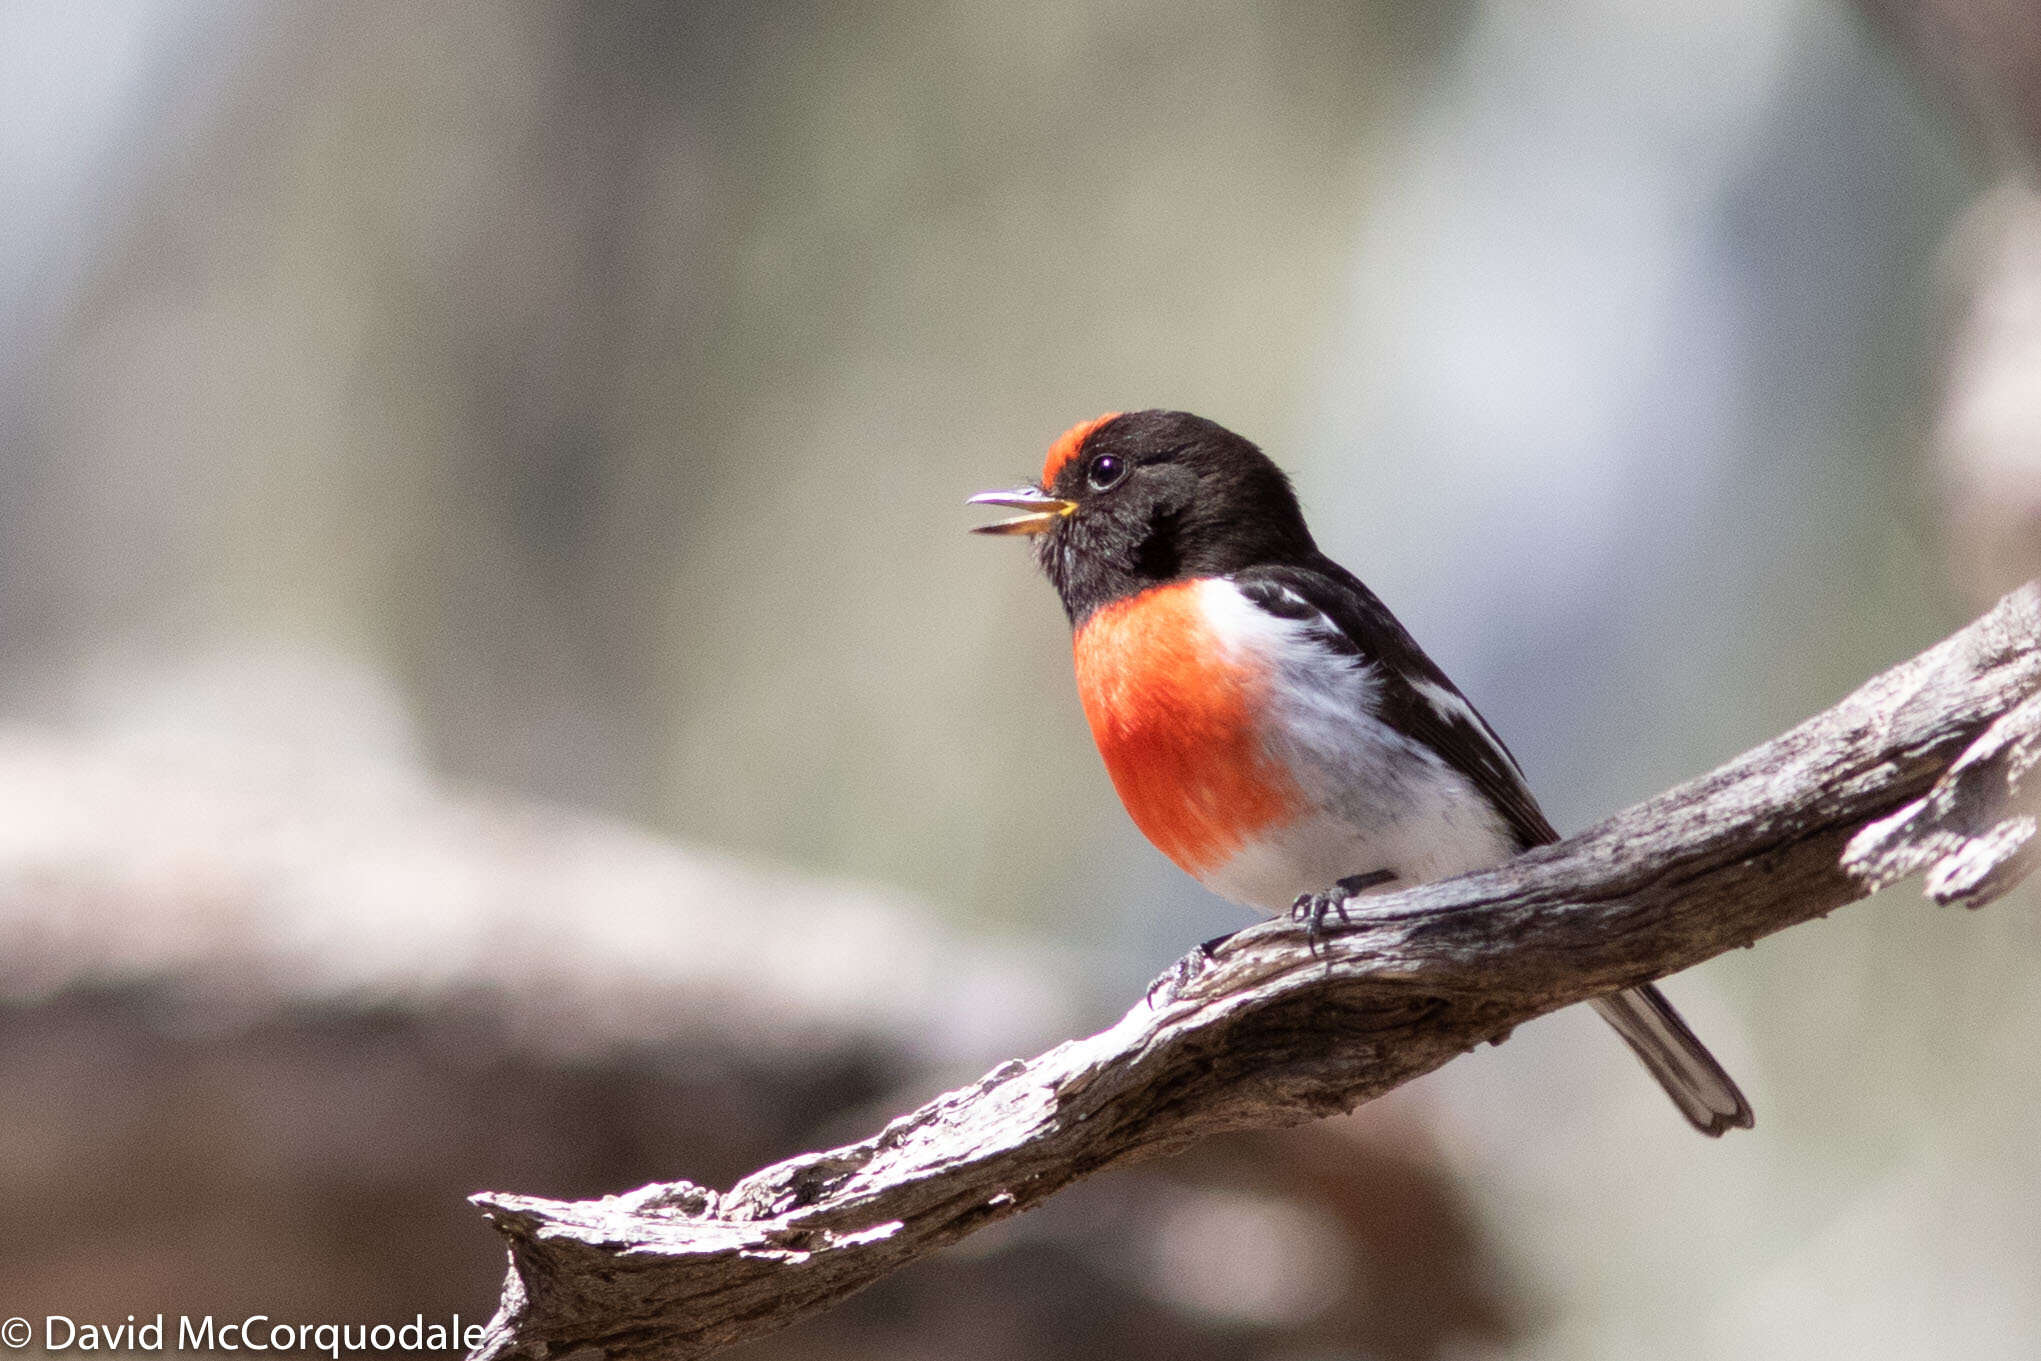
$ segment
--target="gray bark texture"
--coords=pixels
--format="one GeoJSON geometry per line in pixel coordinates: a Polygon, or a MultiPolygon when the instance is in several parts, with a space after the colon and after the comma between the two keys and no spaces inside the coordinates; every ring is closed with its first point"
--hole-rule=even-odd
{"type": "Polygon", "coordinates": [[[1546,1012],[1684,969],[1920,873],[1933,899],[1977,906],[2006,891],[2033,865],[2041,777],[2041,582],[2031,583],[1944,643],[1870,681],[1838,705],[1711,773],[1497,869],[1372,900],[1314,954],[1299,927],[1277,921],[1250,929],[1166,976],[1110,1030],[994,1071],[897,1119],[869,1140],[767,1166],[722,1193],[681,1181],[579,1203],[486,1192],[473,1198],[509,1241],[510,1270],[500,1307],[476,1358],[695,1357],[774,1331],[989,1223],[1028,1208],[1089,1173],[1226,1130],[1287,1125],[1352,1108],[1546,1012]]]}

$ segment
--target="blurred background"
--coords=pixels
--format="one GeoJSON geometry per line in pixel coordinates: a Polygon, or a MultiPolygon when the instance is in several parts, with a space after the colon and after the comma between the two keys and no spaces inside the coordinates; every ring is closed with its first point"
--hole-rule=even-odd
{"type": "MultiPolygon", "coordinates": [[[[1119,810],[1076,709],[1061,611],[1019,547],[969,538],[965,495],[1031,475],[1057,432],[1102,410],[1179,405],[1254,437],[1294,473],[1323,546],[1377,588],[1513,745],[1557,824],[1569,831],[1737,754],[1948,632],[2041,567],[2041,18],[1998,0],[1153,4],[475,3],[13,0],[0,10],[0,1085],[0,1314],[248,1313],[309,1322],[489,1314],[503,1259],[467,1192],[591,1195],[678,1176],[717,1186],[800,1149],[852,1139],[946,1086],[1114,1019],[1178,954],[1243,921],[1148,849],[1119,810]]],[[[1930,910],[1911,885],[1675,979],[1668,988],[1755,1100],[1757,1131],[1704,1143],[1586,1013],[1555,1015],[1343,1119],[1111,1172],[739,1357],[2030,1357],[2041,1353],[2041,928],[2032,887],[1975,916],[1930,910]]]]}

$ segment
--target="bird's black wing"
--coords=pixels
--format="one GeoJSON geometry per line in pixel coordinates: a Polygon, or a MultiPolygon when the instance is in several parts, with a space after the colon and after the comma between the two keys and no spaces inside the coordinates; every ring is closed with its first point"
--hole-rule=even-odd
{"type": "Polygon", "coordinates": [[[1525,848],[1560,839],[1526,785],[1520,768],[1506,745],[1374,593],[1341,566],[1321,556],[1314,563],[1254,567],[1233,575],[1232,580],[1257,606],[1281,617],[1319,620],[1327,644],[1375,666],[1381,685],[1380,720],[1436,752],[1447,765],[1469,779],[1503,814],[1525,848]]]}

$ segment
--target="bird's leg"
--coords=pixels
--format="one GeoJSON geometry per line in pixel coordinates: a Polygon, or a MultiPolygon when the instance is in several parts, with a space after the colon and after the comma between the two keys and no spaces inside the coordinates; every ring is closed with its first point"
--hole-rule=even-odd
{"type": "Polygon", "coordinates": [[[1167,1002],[1184,986],[1199,975],[1215,961],[1217,949],[1239,932],[1228,932],[1201,942],[1195,950],[1177,960],[1167,973],[1153,982],[1147,992],[1147,1001],[1152,1008],[1160,997],[1167,1002]]]}
{"type": "MultiPolygon", "coordinates": [[[[1315,953],[1327,932],[1326,918],[1336,914],[1343,925],[1352,925],[1346,902],[1367,890],[1393,881],[1399,876],[1385,868],[1341,878],[1329,891],[1302,894],[1293,902],[1290,912],[1291,920],[1305,924],[1310,949],[1315,953]]],[[[1215,961],[1217,949],[1238,932],[1230,932],[1204,941],[1192,952],[1179,959],[1168,972],[1151,984],[1147,994],[1148,1005],[1155,1006],[1159,997],[1166,1002],[1215,961]]]]}
{"type": "Polygon", "coordinates": [[[1225,933],[1206,940],[1200,943],[1197,950],[1207,962],[1215,958],[1218,947],[1233,938],[1239,931],[1225,933]]]}
{"type": "Polygon", "coordinates": [[[1367,890],[1395,880],[1398,875],[1385,868],[1341,878],[1329,891],[1301,894],[1292,904],[1290,914],[1291,920],[1305,924],[1308,943],[1314,954],[1327,931],[1326,917],[1336,914],[1342,925],[1351,925],[1346,905],[1349,900],[1367,890]]]}

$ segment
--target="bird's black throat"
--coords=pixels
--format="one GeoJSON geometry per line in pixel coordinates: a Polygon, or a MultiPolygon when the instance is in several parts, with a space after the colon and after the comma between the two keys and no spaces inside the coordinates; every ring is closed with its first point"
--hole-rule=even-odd
{"type": "Polygon", "coordinates": [[[1318,555],[1287,476],[1251,442],[1204,418],[1181,412],[1153,410],[1122,414],[1096,426],[1043,490],[1075,503],[1075,510],[1037,540],[1038,561],[1057,590],[1073,626],[1100,608],[1165,583],[1194,577],[1227,575],[1254,566],[1312,561],[1318,555]],[[1121,460],[1125,474],[1107,486],[1094,483],[1105,458],[1121,460]]]}

